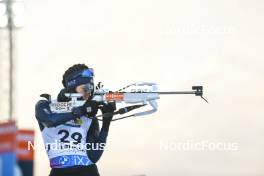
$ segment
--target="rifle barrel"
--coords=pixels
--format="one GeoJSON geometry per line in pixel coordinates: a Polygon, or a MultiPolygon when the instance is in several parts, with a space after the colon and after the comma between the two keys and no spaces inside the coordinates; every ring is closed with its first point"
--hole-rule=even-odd
{"type": "MultiPolygon", "coordinates": [[[[139,93],[155,93],[164,95],[177,94],[195,94],[199,92],[197,91],[164,91],[162,92],[112,92],[113,94],[118,93],[136,93],[134,94],[139,93]]],[[[95,93],[95,95],[101,95],[106,93],[95,93]]],[[[108,94],[107,92],[106,94],[108,94]]]]}

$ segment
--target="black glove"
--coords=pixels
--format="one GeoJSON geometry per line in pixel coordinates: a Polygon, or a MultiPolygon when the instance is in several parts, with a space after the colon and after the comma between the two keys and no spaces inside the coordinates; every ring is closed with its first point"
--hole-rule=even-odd
{"type": "Polygon", "coordinates": [[[102,112],[105,113],[113,113],[116,109],[116,103],[114,102],[110,102],[108,103],[104,103],[102,108],[102,112]]]}
{"type": "Polygon", "coordinates": [[[98,111],[98,104],[97,102],[93,100],[88,100],[90,101],[86,101],[84,105],[82,106],[84,110],[89,117],[95,117],[98,111]]]}
{"type": "MultiPolygon", "coordinates": [[[[104,103],[101,109],[103,114],[108,113],[113,113],[116,109],[116,103],[114,102],[110,102],[108,103],[104,103]]],[[[103,115],[103,121],[111,121],[113,117],[113,116],[108,117],[110,116],[104,117],[103,115]]]]}
{"type": "Polygon", "coordinates": [[[85,108],[81,107],[76,107],[72,108],[72,113],[75,118],[78,118],[86,114],[85,108]]]}

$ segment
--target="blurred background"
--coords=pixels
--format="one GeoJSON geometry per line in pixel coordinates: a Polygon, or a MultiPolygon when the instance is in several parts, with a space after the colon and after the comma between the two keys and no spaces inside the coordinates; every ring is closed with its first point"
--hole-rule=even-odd
{"type": "Polygon", "coordinates": [[[188,90],[194,85],[203,85],[208,104],[197,97],[189,95],[163,96],[159,101],[159,109],[156,114],[143,117],[114,122],[111,127],[106,150],[98,165],[101,175],[114,176],[126,176],[137,175],[158,176],[162,175],[171,176],[179,175],[190,176],[257,176],[264,175],[264,142],[263,115],[264,93],[264,59],[263,47],[264,35],[264,1],[260,0],[146,0],[99,0],[77,0],[73,1],[53,0],[38,0],[8,1],[0,0],[0,120],[4,121],[10,118],[17,121],[18,128],[34,129],[36,149],[34,156],[34,172],[36,176],[47,176],[50,170],[41,135],[34,113],[35,103],[40,99],[39,94],[50,93],[54,99],[62,87],[62,75],[67,68],[76,63],[84,63],[95,69],[95,82],[102,81],[108,89],[116,90],[126,85],[139,81],[149,81],[159,83],[161,91],[188,90]],[[164,144],[173,146],[184,143],[200,143],[204,141],[214,143],[235,144],[235,150],[181,150],[174,147],[164,150],[164,144]],[[13,19],[7,17],[10,11],[13,19]]]}

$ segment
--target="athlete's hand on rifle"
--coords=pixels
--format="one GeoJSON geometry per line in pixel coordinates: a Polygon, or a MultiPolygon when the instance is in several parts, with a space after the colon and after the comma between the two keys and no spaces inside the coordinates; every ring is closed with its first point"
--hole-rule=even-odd
{"type": "Polygon", "coordinates": [[[86,111],[84,107],[82,106],[80,107],[73,107],[72,110],[72,114],[73,114],[75,118],[79,118],[87,113],[86,112],[86,111]]]}
{"type": "MultiPolygon", "coordinates": [[[[101,109],[103,114],[107,114],[105,113],[109,114],[113,113],[116,109],[116,103],[114,102],[107,102],[109,103],[104,103],[101,109]]],[[[111,121],[113,117],[113,115],[106,115],[108,116],[103,116],[103,121],[111,121]]]]}

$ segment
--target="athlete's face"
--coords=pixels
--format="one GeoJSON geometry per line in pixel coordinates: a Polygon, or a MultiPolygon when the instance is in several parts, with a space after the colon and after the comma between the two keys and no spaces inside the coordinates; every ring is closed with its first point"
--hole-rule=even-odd
{"type": "Polygon", "coordinates": [[[82,96],[84,100],[88,100],[91,95],[87,90],[85,84],[83,84],[76,87],[76,92],[82,94],[82,96]]]}

